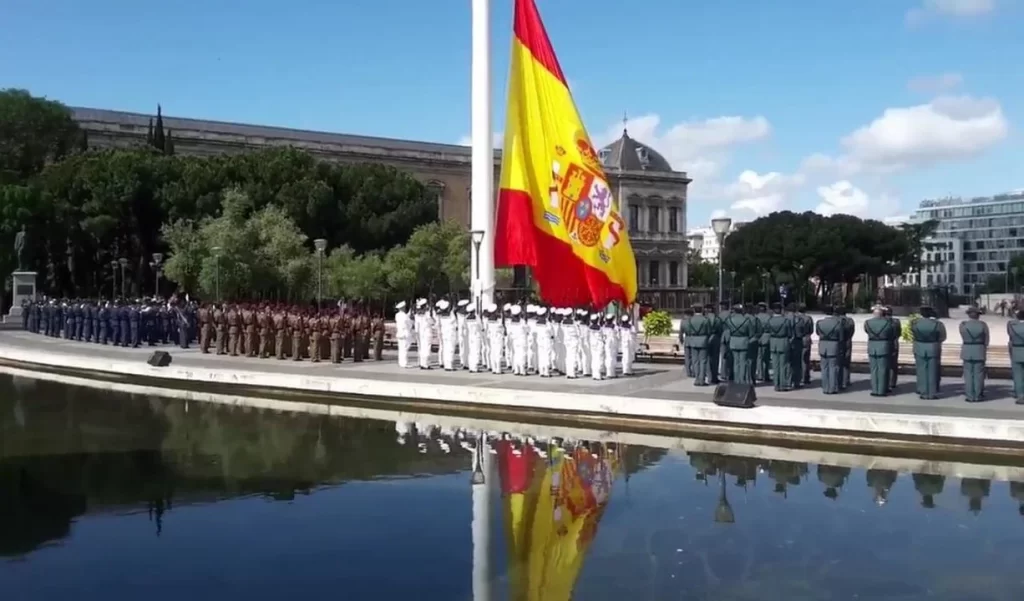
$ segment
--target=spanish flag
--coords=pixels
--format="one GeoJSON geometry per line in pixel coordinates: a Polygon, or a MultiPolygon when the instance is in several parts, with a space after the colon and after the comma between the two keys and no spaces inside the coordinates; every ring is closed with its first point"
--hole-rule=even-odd
{"type": "Polygon", "coordinates": [[[612,300],[631,305],[637,293],[636,265],[623,218],[599,158],[590,141],[549,40],[534,0],[516,0],[506,121],[496,226],[495,259],[498,266],[529,265],[543,300],[554,305],[603,307],[612,300]]]}

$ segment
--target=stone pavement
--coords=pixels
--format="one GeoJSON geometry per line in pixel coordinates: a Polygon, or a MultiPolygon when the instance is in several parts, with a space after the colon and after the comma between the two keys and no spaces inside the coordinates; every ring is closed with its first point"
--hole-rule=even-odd
{"type": "MultiPolygon", "coordinates": [[[[691,380],[683,377],[680,365],[637,364],[635,376],[598,381],[587,378],[572,380],[561,377],[546,379],[537,376],[517,377],[510,374],[471,373],[467,371],[445,372],[437,367],[428,371],[398,368],[394,351],[385,351],[385,361],[356,363],[347,361],[339,365],[299,361],[204,355],[195,347],[185,350],[171,346],[145,347],[130,349],[50,338],[18,330],[0,332],[0,345],[46,353],[54,358],[54,364],[59,365],[61,355],[144,362],[154,350],[166,350],[173,356],[173,367],[257,371],[273,374],[293,374],[340,377],[431,385],[442,384],[491,389],[605,395],[650,399],[700,401],[711,403],[713,387],[694,387],[691,380]]],[[[984,402],[970,405],[964,401],[962,382],[958,379],[943,379],[940,399],[923,401],[914,393],[914,376],[900,376],[896,394],[886,398],[870,397],[867,375],[853,374],[850,390],[837,395],[822,395],[816,372],[809,387],[789,392],[776,392],[769,384],[757,387],[758,406],[873,412],[954,417],[972,417],[1017,420],[1024,419],[1024,407],[1013,404],[1011,382],[990,379],[986,391],[989,398],[984,402]]],[[[413,351],[410,362],[416,362],[413,351]]]]}

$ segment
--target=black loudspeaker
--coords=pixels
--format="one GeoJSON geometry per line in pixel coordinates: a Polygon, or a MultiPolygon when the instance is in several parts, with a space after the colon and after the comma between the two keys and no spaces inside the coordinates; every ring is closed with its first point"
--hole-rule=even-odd
{"type": "Polygon", "coordinates": [[[163,351],[155,351],[147,361],[148,364],[154,367],[166,367],[170,365],[173,357],[167,352],[163,351]]]}
{"type": "Polygon", "coordinates": [[[743,408],[754,408],[756,401],[756,394],[754,386],[750,384],[726,383],[721,383],[715,388],[713,396],[713,402],[717,405],[726,407],[743,408]]]}

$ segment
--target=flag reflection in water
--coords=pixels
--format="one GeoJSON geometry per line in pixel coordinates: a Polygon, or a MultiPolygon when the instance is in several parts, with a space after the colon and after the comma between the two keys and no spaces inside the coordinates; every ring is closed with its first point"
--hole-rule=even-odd
{"type": "Polygon", "coordinates": [[[510,440],[495,442],[509,555],[510,598],[514,601],[568,601],[610,495],[612,485],[620,466],[621,448],[611,449],[599,444],[579,445],[566,449],[561,446],[549,445],[546,451],[510,440]]]}

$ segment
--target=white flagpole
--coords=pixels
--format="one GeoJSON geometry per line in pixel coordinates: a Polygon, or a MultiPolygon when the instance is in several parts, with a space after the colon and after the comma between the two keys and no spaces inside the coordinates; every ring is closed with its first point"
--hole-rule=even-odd
{"type": "Polygon", "coordinates": [[[472,0],[471,110],[472,164],[471,187],[471,230],[485,232],[478,252],[473,252],[471,270],[474,280],[474,295],[480,298],[483,307],[492,302],[495,282],[494,255],[494,209],[495,205],[494,182],[494,161],[491,84],[490,0],[472,0]]]}
{"type": "Polygon", "coordinates": [[[490,456],[486,434],[482,431],[477,438],[473,464],[472,505],[473,515],[472,519],[473,567],[472,584],[474,601],[491,601],[490,533],[491,529],[491,506],[489,493],[491,476],[490,464],[490,456]]]}

